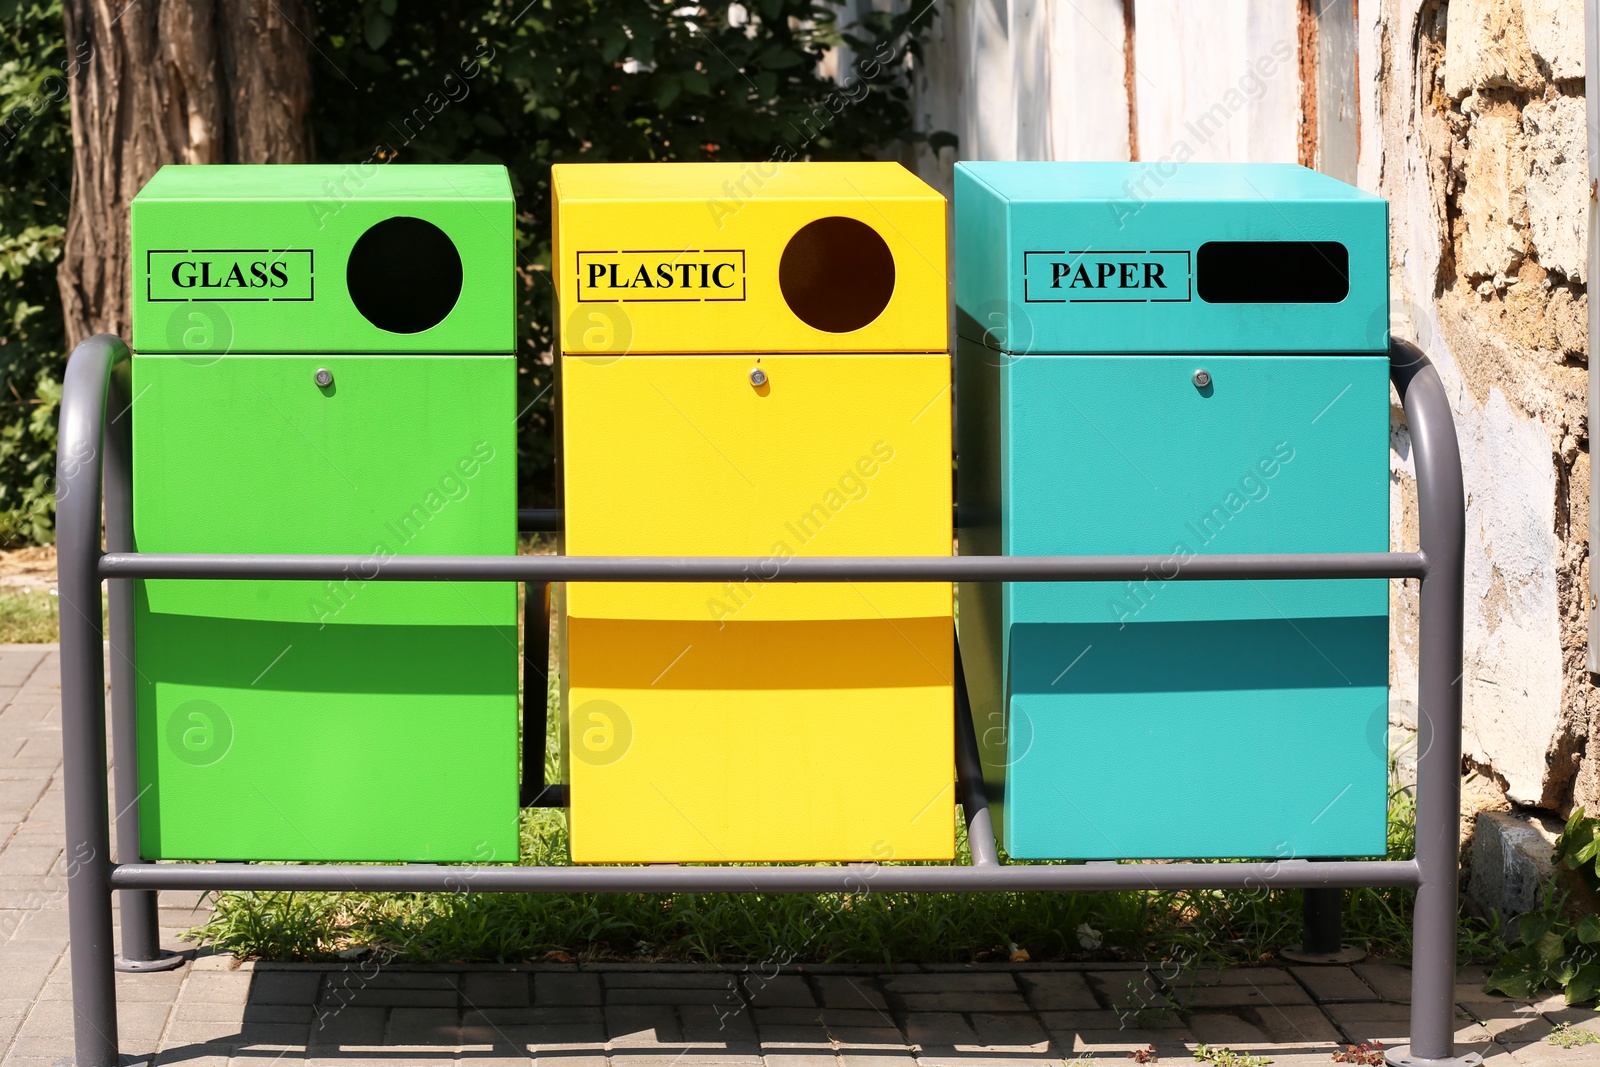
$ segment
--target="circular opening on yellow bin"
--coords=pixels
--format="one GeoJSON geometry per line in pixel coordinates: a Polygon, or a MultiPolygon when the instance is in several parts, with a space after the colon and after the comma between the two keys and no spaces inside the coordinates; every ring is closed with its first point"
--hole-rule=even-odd
{"type": "Polygon", "coordinates": [[[835,216],[818,219],[801,228],[788,242],[780,262],[780,286],[787,304],[797,317],[814,328],[833,333],[851,332],[867,326],[879,316],[892,298],[895,282],[895,267],[892,253],[883,238],[869,226],[855,219],[835,216]]]}
{"type": "Polygon", "coordinates": [[[454,243],[439,227],[425,220],[408,216],[396,216],[376,223],[360,236],[351,252],[347,268],[347,287],[353,302],[363,316],[381,330],[403,334],[419,333],[441,323],[455,305],[462,289],[462,261],[454,243]]]}

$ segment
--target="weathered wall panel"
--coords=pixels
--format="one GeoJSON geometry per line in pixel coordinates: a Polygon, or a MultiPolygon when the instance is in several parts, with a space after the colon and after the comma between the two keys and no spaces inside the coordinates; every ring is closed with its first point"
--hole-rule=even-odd
{"type": "MultiPolygon", "coordinates": [[[[1305,0],[1133,0],[1130,20],[1119,0],[946,0],[938,39],[919,75],[919,117],[925,128],[956,131],[961,148],[919,160],[926,175],[946,188],[954,158],[1126,159],[1130,156],[1128,102],[1134,100],[1133,138],[1138,159],[1293,161],[1308,130],[1322,167],[1356,182],[1390,199],[1394,330],[1426,347],[1452,393],[1462,444],[1469,500],[1466,704],[1468,759],[1497,777],[1514,801],[1568,811],[1578,803],[1600,810],[1600,698],[1587,671],[1589,441],[1587,419],[1586,234],[1589,191],[1585,128],[1582,0],[1305,0]]],[[[1415,720],[1415,584],[1394,584],[1395,720],[1415,720]]],[[[1392,519],[1396,544],[1415,544],[1410,442],[1395,409],[1392,519]]]]}

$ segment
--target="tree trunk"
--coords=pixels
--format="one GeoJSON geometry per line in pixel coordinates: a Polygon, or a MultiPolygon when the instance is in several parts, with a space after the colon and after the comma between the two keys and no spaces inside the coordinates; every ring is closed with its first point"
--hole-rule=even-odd
{"type": "Polygon", "coordinates": [[[88,53],[81,76],[72,79],[71,117],[74,147],[72,205],[58,277],[69,345],[102,330],[129,337],[130,279],[128,213],[130,200],[163,163],[304,163],[310,158],[311,35],[313,27],[309,0],[64,0],[66,38],[72,55],[88,53]]]}

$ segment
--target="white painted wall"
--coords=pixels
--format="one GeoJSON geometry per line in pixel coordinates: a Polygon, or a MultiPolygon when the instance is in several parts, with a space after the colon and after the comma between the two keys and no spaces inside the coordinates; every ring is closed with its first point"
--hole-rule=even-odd
{"type": "Polygon", "coordinates": [[[1297,7],[1293,0],[1224,0],[1198,4],[1188,0],[1140,0],[1136,5],[1135,85],[1141,159],[1216,162],[1295,162],[1297,155],[1300,88],[1297,70],[1297,7]]]}
{"type": "MultiPolygon", "coordinates": [[[[919,169],[928,181],[947,191],[954,159],[1127,160],[1130,153],[1123,0],[947,0],[940,7],[926,61],[916,80],[919,129],[952,131],[961,141],[956,152],[919,156],[919,169]]],[[[1295,161],[1299,101],[1295,0],[1135,0],[1134,82],[1140,159],[1295,161]]]]}

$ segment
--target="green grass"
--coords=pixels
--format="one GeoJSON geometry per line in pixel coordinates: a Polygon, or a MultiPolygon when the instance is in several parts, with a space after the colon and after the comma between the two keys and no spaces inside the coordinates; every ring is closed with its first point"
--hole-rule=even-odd
{"type": "MultiPolygon", "coordinates": [[[[243,956],[282,960],[316,960],[365,952],[422,962],[539,960],[554,952],[584,959],[871,963],[1004,961],[1020,948],[1033,960],[1168,959],[1184,964],[1258,962],[1299,937],[1302,908],[1299,891],[929,894],[506,894],[222,893],[212,918],[189,936],[243,956]]],[[[1351,890],[1345,918],[1346,937],[1379,956],[1409,953],[1412,892],[1401,888],[1351,890]]],[[[534,809],[522,812],[522,864],[558,865],[567,863],[565,817],[560,810],[534,809]]],[[[1391,805],[1390,856],[1408,859],[1414,839],[1414,806],[1403,793],[1391,805]]],[[[551,698],[546,780],[555,781],[558,731],[551,698]]],[[[962,863],[967,848],[957,825],[962,863]]]]}
{"type": "Polygon", "coordinates": [[[33,592],[11,589],[0,589],[0,644],[27,643],[55,643],[59,638],[59,602],[56,596],[47,592],[33,592]]]}
{"type": "MultiPolygon", "coordinates": [[[[1175,959],[1187,964],[1260,961],[1299,937],[1300,895],[1297,891],[1241,892],[910,894],[494,894],[228,893],[220,896],[214,916],[192,935],[243,956],[291,960],[324,959],[359,949],[417,961],[527,961],[555,952],[588,959],[874,963],[1004,961],[1019,947],[1033,959],[1175,959]],[[1086,950],[1079,933],[1085,923],[1102,944],[1086,950]]],[[[1361,889],[1349,893],[1345,934],[1380,956],[1409,952],[1411,893],[1396,889],[1361,889]]],[[[566,863],[564,815],[541,809],[523,813],[523,864],[566,863]]]]}

